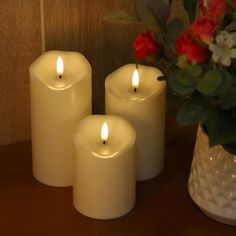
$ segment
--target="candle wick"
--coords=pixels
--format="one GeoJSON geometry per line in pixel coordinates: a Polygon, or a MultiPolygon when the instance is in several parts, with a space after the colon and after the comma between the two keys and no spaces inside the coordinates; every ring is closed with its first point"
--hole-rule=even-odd
{"type": "Polygon", "coordinates": [[[104,146],[106,143],[105,139],[103,142],[104,146]]]}
{"type": "Polygon", "coordinates": [[[137,92],[137,88],[134,88],[134,92],[137,92]]]}
{"type": "Polygon", "coordinates": [[[59,76],[60,80],[62,77],[61,73],[59,76]]]}
{"type": "Polygon", "coordinates": [[[136,68],[138,71],[138,64],[136,64],[136,68]]]}

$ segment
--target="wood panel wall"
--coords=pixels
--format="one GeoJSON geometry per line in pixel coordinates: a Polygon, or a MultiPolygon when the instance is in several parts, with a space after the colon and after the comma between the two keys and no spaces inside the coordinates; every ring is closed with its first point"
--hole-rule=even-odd
{"type": "Polygon", "coordinates": [[[73,50],[78,51],[85,55],[91,64],[93,69],[93,109],[94,113],[104,113],[104,80],[107,75],[122,65],[133,61],[132,56],[132,42],[135,37],[143,28],[132,25],[125,26],[113,25],[103,21],[103,16],[114,9],[123,9],[130,13],[134,12],[134,0],[0,0],[0,30],[1,34],[0,43],[0,145],[31,139],[30,138],[29,80],[28,71],[29,65],[41,54],[44,49],[47,51],[52,49],[65,50],[73,50]],[[40,15],[40,5],[42,10],[40,15]]]}
{"type": "Polygon", "coordinates": [[[40,35],[39,0],[1,0],[0,3],[0,144],[5,144],[30,139],[30,122],[29,97],[28,68],[32,61],[39,56],[41,52],[40,35]]]}

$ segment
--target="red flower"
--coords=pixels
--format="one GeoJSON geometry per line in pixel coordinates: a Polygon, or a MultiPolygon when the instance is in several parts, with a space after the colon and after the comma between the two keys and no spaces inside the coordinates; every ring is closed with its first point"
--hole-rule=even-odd
{"type": "Polygon", "coordinates": [[[185,55],[187,56],[187,62],[190,63],[194,61],[199,64],[206,62],[210,57],[211,55],[211,53],[208,48],[203,47],[199,45],[193,37],[187,32],[182,32],[179,36],[176,43],[176,48],[177,52],[180,56],[185,55]]]}
{"type": "Polygon", "coordinates": [[[217,25],[214,20],[213,20],[207,16],[199,16],[201,17],[197,17],[193,23],[189,28],[192,33],[193,36],[196,37],[202,41],[207,44],[209,44],[212,42],[213,38],[213,33],[216,31],[217,25]]]}
{"type": "Polygon", "coordinates": [[[226,0],[199,0],[199,6],[201,10],[203,13],[204,14],[212,18],[215,22],[219,23],[222,19],[227,10],[228,6],[227,5],[226,0]]]}
{"type": "Polygon", "coordinates": [[[159,50],[157,46],[157,42],[153,39],[152,33],[149,31],[150,32],[143,33],[139,35],[138,35],[133,44],[133,49],[134,47],[135,55],[134,53],[135,58],[148,59],[150,60],[150,56],[157,54],[159,50]]]}

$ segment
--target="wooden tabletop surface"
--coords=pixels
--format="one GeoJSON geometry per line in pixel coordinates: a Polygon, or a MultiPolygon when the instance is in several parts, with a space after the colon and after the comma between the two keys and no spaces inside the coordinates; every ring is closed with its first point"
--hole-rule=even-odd
{"type": "Polygon", "coordinates": [[[215,222],[204,215],[191,200],[188,194],[187,187],[187,183],[189,174],[196,131],[196,127],[184,128],[178,127],[172,117],[167,119],[165,168],[161,175],[154,179],[149,181],[141,182],[137,184],[137,199],[136,206],[132,212],[121,218],[112,220],[98,220],[90,219],[80,214],[73,208],[72,201],[72,188],[58,188],[46,186],[40,183],[32,177],[31,166],[31,142],[26,142],[4,146],[0,146],[0,235],[3,236],[74,236],[101,236],[105,235],[118,236],[130,236],[134,235],[141,236],[150,236],[154,235],[175,236],[236,236],[236,227],[228,226],[215,222]]]}

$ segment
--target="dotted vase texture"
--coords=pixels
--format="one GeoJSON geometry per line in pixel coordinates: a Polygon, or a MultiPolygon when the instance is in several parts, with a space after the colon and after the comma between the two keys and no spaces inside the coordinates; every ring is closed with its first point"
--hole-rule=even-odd
{"type": "Polygon", "coordinates": [[[207,135],[203,131],[199,125],[191,169],[188,185],[189,193],[192,199],[206,215],[217,221],[227,224],[236,225],[236,156],[225,151],[221,145],[210,147],[209,148],[207,135]]]}

